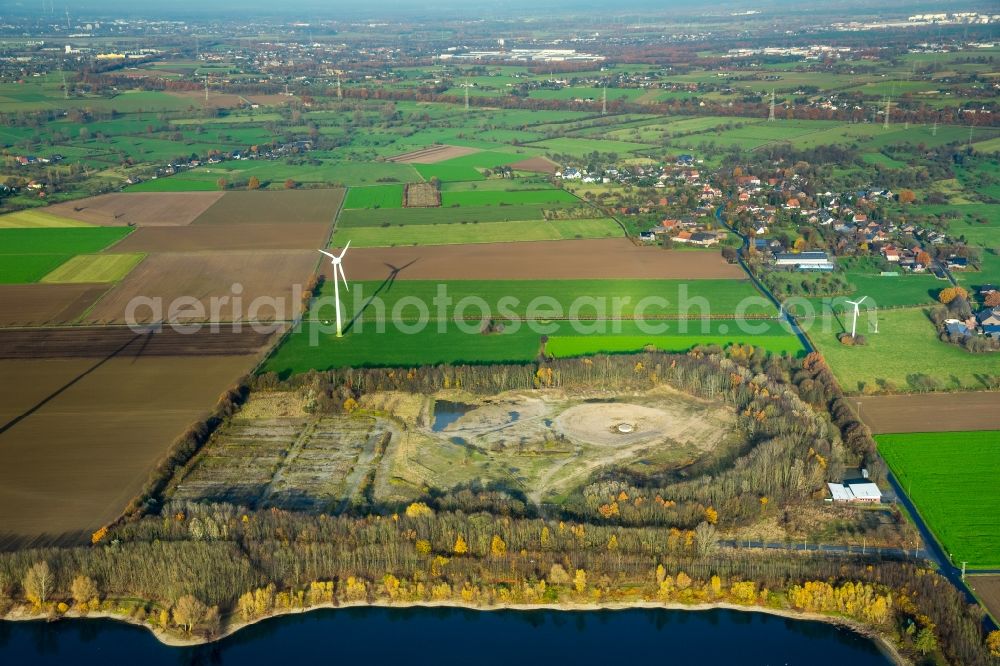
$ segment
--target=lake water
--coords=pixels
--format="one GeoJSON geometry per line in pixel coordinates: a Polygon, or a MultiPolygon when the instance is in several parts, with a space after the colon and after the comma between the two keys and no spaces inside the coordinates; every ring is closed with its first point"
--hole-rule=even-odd
{"type": "Polygon", "coordinates": [[[475,406],[467,404],[440,400],[434,402],[432,432],[440,432],[456,421],[462,416],[475,408],[475,406]]]}
{"type": "Polygon", "coordinates": [[[0,664],[52,664],[82,666],[102,664],[180,665],[371,664],[395,664],[406,666],[455,663],[480,665],[543,664],[708,664],[780,666],[883,666],[892,662],[868,639],[835,625],[732,610],[688,611],[639,609],[619,611],[567,612],[541,610],[525,612],[505,611],[482,612],[444,608],[353,608],[319,611],[272,619],[245,629],[219,643],[193,648],[170,648],[159,643],[147,630],[107,620],[68,620],[57,622],[0,622],[0,664]]]}

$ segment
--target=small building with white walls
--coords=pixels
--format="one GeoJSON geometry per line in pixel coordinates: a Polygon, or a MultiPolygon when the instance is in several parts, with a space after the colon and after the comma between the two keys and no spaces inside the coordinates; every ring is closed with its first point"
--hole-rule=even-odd
{"type": "Polygon", "coordinates": [[[831,501],[838,502],[880,503],[882,494],[877,485],[871,481],[863,480],[852,481],[854,480],[841,483],[827,483],[828,487],[831,493],[831,501]]]}

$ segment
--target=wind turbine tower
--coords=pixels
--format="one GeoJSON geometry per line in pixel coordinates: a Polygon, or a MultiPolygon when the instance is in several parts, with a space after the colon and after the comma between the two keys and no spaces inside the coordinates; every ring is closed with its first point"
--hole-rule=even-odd
{"type": "Polygon", "coordinates": [[[337,337],[341,338],[343,333],[342,324],[341,305],[339,297],[339,285],[338,276],[344,282],[345,290],[349,291],[349,289],[342,265],[342,261],[350,245],[349,240],[339,256],[324,250],[319,250],[320,253],[329,257],[333,266],[333,278],[335,293],[336,321],[337,337]]]}
{"type": "Polygon", "coordinates": [[[207,102],[209,98],[209,82],[207,74],[204,78],[205,86],[205,101],[207,102]]]}
{"type": "Polygon", "coordinates": [[[886,103],[884,119],[884,129],[888,129],[890,125],[891,99],[891,95],[886,99],[886,103]]]}
{"type": "Polygon", "coordinates": [[[849,304],[854,306],[852,322],[852,328],[851,335],[852,339],[855,338],[856,332],[856,327],[857,321],[859,314],[859,307],[862,302],[868,297],[866,295],[857,301],[845,301],[849,304]]]}
{"type": "Polygon", "coordinates": [[[343,94],[340,74],[338,74],[337,79],[337,95],[338,99],[343,99],[343,94]]]}
{"type": "Polygon", "coordinates": [[[468,79],[466,79],[464,87],[465,88],[464,93],[464,107],[467,112],[469,109],[469,86],[468,79]]]}
{"type": "Polygon", "coordinates": [[[602,115],[606,115],[607,111],[607,86],[606,81],[603,86],[602,103],[602,115]]]}
{"type": "Polygon", "coordinates": [[[68,88],[65,71],[64,68],[61,72],[62,78],[62,82],[64,94],[64,99],[69,99],[68,88]]]}
{"type": "Polygon", "coordinates": [[[938,122],[936,120],[933,125],[932,132],[932,136],[936,136],[938,126],[938,122]]]}
{"type": "Polygon", "coordinates": [[[772,88],[770,104],[769,107],[769,112],[768,121],[771,122],[775,121],[775,92],[772,88]]]}

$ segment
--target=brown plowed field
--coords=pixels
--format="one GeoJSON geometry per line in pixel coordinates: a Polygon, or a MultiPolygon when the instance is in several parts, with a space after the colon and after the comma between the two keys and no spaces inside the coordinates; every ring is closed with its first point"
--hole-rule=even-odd
{"type": "Polygon", "coordinates": [[[402,163],[415,164],[432,164],[462,156],[479,152],[477,149],[464,147],[445,145],[440,145],[405,153],[391,158],[387,161],[402,163]]]}
{"type": "MultiPolygon", "coordinates": [[[[498,243],[436,246],[351,249],[345,261],[345,269],[351,280],[378,280],[387,278],[388,264],[398,267],[406,266],[398,275],[398,279],[438,279],[442,280],[481,279],[558,279],[625,278],[696,279],[721,278],[745,279],[747,275],[736,265],[728,264],[717,252],[685,251],[672,251],[634,245],[626,239],[595,239],[587,240],[498,243]]],[[[324,266],[324,271],[329,279],[329,266],[324,266]]]]}
{"type": "Polygon", "coordinates": [[[514,163],[508,166],[515,170],[553,174],[560,168],[557,164],[546,158],[542,157],[534,157],[514,163]]]}
{"type": "Polygon", "coordinates": [[[148,226],[155,227],[159,226],[172,227],[188,225],[224,196],[222,192],[187,192],[183,193],[114,193],[53,205],[43,210],[51,214],[101,226],[124,226],[131,224],[141,227],[148,226]]]}
{"type": "Polygon", "coordinates": [[[194,221],[195,225],[212,224],[243,224],[300,223],[331,224],[336,216],[344,197],[344,189],[249,191],[228,192],[194,221]]]}
{"type": "MultiPolygon", "coordinates": [[[[98,366],[96,361],[68,379],[79,379],[69,386],[56,380],[66,390],[28,406],[29,415],[0,432],[0,547],[26,537],[52,541],[67,533],[89,532],[116,518],[139,489],[173,441],[213,406],[221,393],[252,367],[253,356],[188,357],[112,359],[98,366]]],[[[54,365],[55,361],[22,362],[17,375],[4,373],[5,384],[30,386],[39,369],[54,365]]],[[[3,361],[0,369],[12,370],[11,362],[3,361]]]]}
{"type": "Polygon", "coordinates": [[[94,365],[94,359],[59,359],[37,360],[32,359],[0,360],[0,377],[5,378],[0,384],[0,427],[32,407],[94,365]]]}
{"type": "MultiPolygon", "coordinates": [[[[210,252],[151,255],[100,300],[82,321],[87,324],[124,323],[127,305],[135,298],[162,299],[162,319],[167,317],[172,302],[181,297],[190,297],[201,303],[205,313],[203,317],[185,315],[177,318],[183,321],[221,321],[246,320],[251,303],[258,297],[272,297],[284,303],[285,313],[278,313],[278,319],[292,319],[301,305],[294,296],[293,285],[304,285],[312,275],[319,255],[315,250],[287,250],[283,251],[210,252]],[[242,317],[231,301],[221,305],[213,316],[210,302],[212,298],[233,297],[233,284],[241,285],[242,317]]],[[[148,322],[157,320],[150,308],[144,307],[135,312],[137,322],[148,322]]],[[[264,307],[254,319],[267,322],[274,318],[274,308],[264,307]]]]}
{"type": "Polygon", "coordinates": [[[939,393],[859,397],[853,400],[861,401],[861,415],[863,420],[874,433],[941,432],[972,430],[1000,430],[1000,392],[978,392],[974,393],[939,393]]]}
{"type": "Polygon", "coordinates": [[[148,228],[138,229],[113,247],[115,253],[134,252],[193,252],[205,250],[256,250],[311,249],[323,247],[329,234],[330,223],[308,223],[246,224],[225,224],[193,225],[182,228],[148,228]]]}
{"type": "Polygon", "coordinates": [[[975,575],[967,577],[968,583],[982,601],[994,619],[1000,620],[1000,575],[975,575]]]}
{"type": "Polygon", "coordinates": [[[38,284],[0,285],[0,326],[33,326],[61,324],[75,321],[108,290],[109,285],[103,284],[38,284]]]}
{"type": "Polygon", "coordinates": [[[95,358],[122,357],[225,355],[258,353],[268,342],[273,335],[263,330],[258,332],[248,327],[236,332],[231,326],[223,326],[216,332],[207,329],[188,334],[165,325],[160,331],[136,332],[124,327],[87,327],[28,329],[0,329],[0,359],[95,358]]]}

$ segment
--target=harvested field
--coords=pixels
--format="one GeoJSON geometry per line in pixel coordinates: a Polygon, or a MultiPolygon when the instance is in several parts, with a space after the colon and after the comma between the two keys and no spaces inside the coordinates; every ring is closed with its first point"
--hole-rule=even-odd
{"type": "Polygon", "coordinates": [[[388,159],[392,162],[414,164],[433,164],[447,160],[479,152],[477,149],[464,147],[445,145],[439,145],[424,149],[412,151],[388,159]]]}
{"type": "Polygon", "coordinates": [[[994,621],[1000,620],[1000,575],[972,575],[967,578],[967,582],[985,606],[994,619],[994,621]]]}
{"type": "Polygon", "coordinates": [[[297,285],[306,284],[317,265],[317,251],[287,250],[289,251],[161,254],[148,256],[127,278],[117,285],[88,313],[82,322],[92,324],[125,321],[126,309],[132,299],[159,299],[163,309],[158,315],[149,307],[142,307],[135,312],[136,321],[146,323],[168,317],[170,307],[178,298],[187,297],[200,304],[201,312],[194,312],[186,306],[177,321],[267,321],[292,319],[301,307],[297,285]],[[233,297],[233,286],[239,284],[241,301],[238,310],[231,300],[217,301],[213,313],[212,300],[233,297]],[[253,302],[260,297],[268,299],[269,303],[259,302],[260,312],[253,312],[253,302]],[[273,302],[279,306],[277,314],[273,302]]]}
{"type": "MultiPolygon", "coordinates": [[[[0,427],[30,409],[94,365],[94,359],[50,359],[46,360],[26,359],[0,359],[0,375],[5,379],[0,384],[0,427]]],[[[0,342],[0,349],[6,348],[0,342]]]]}
{"type": "MultiPolygon", "coordinates": [[[[0,435],[0,546],[21,540],[55,541],[89,536],[90,532],[116,518],[144,483],[148,475],[176,437],[207,412],[221,393],[252,366],[252,356],[220,356],[216,357],[126,358],[110,360],[96,368],[0,435]]],[[[32,382],[36,365],[53,366],[53,360],[20,364],[25,377],[4,376],[8,382],[24,386],[32,382]]]]}
{"type": "MultiPolygon", "coordinates": [[[[387,276],[387,264],[403,268],[398,274],[398,280],[431,280],[508,279],[512,276],[523,279],[648,278],[677,279],[714,279],[721,278],[746,279],[745,275],[738,265],[728,264],[715,252],[672,251],[634,245],[626,239],[608,239],[379,248],[360,248],[353,250],[345,263],[346,272],[352,280],[384,280],[387,276]]],[[[325,265],[326,276],[330,278],[329,267],[325,265]]]]}
{"type": "Polygon", "coordinates": [[[1000,430],[1000,392],[976,392],[972,393],[938,393],[857,397],[857,401],[861,403],[861,417],[874,434],[891,433],[968,431],[975,430],[1000,430]]]}
{"type": "Polygon", "coordinates": [[[284,223],[331,224],[336,216],[344,197],[344,189],[316,189],[311,190],[259,191],[238,191],[228,192],[194,221],[196,225],[224,223],[255,224],[284,223]]]}
{"type": "Polygon", "coordinates": [[[86,358],[166,356],[196,356],[250,354],[258,352],[270,341],[272,334],[265,331],[256,332],[250,329],[235,331],[230,327],[221,327],[217,333],[207,330],[186,334],[169,327],[146,333],[135,332],[125,327],[73,327],[37,329],[0,329],[0,359],[86,358]]]}
{"type": "Polygon", "coordinates": [[[110,287],[106,284],[79,284],[44,284],[0,285],[0,326],[20,326],[68,323],[75,321],[85,313],[110,287]]]}
{"type": "Polygon", "coordinates": [[[138,229],[122,242],[115,246],[115,252],[193,252],[215,250],[227,251],[254,250],[309,249],[324,247],[331,224],[327,223],[226,224],[194,225],[179,229],[155,228],[138,229]]]}
{"type": "Polygon", "coordinates": [[[222,192],[196,192],[174,193],[149,192],[145,193],[114,193],[52,205],[45,209],[48,213],[77,221],[104,226],[125,226],[131,224],[140,227],[173,227],[188,225],[224,196],[222,192]]]}
{"type": "Polygon", "coordinates": [[[507,165],[517,171],[522,171],[544,173],[550,174],[554,173],[559,169],[559,165],[545,157],[534,157],[507,165]]]}
{"type": "Polygon", "coordinates": [[[117,253],[107,254],[77,255],[42,278],[41,283],[106,283],[117,282],[123,278],[146,256],[141,253],[134,253],[126,254],[117,253]]]}
{"type": "Polygon", "coordinates": [[[404,194],[404,207],[439,207],[441,204],[441,194],[435,186],[429,183],[414,183],[405,185],[404,194]]]}

